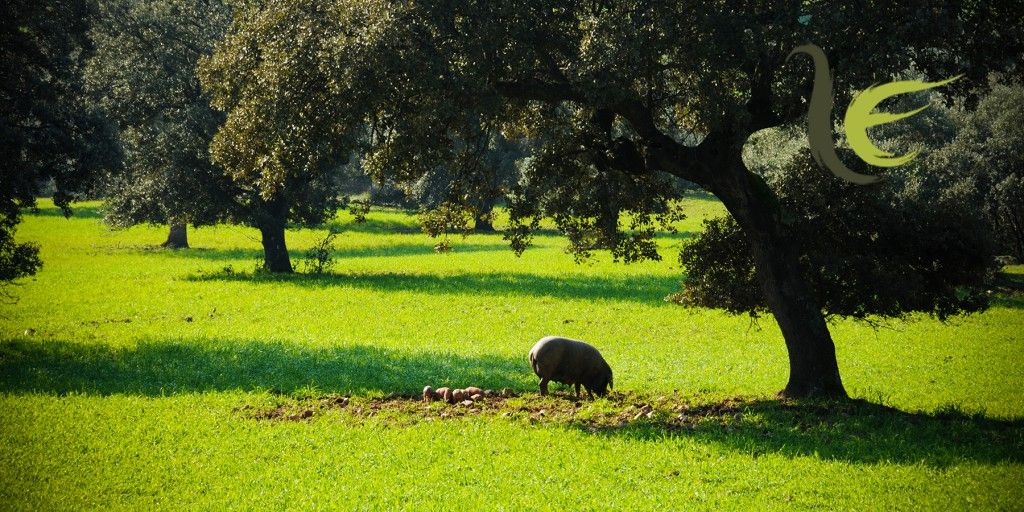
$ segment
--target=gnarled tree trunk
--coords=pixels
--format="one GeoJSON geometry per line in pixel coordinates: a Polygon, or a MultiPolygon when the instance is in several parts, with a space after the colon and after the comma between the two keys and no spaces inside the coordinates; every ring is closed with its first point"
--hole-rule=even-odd
{"type": "Polygon", "coordinates": [[[161,246],[165,248],[176,249],[189,248],[187,236],[187,224],[173,220],[169,225],[169,233],[167,239],[161,246]]]}
{"type": "Polygon", "coordinates": [[[840,375],[834,346],[821,309],[803,273],[799,260],[800,253],[798,243],[787,235],[776,197],[761,178],[749,172],[736,152],[721,168],[712,185],[713,191],[723,202],[745,233],[750,244],[757,271],[757,277],[769,307],[781,329],[788,351],[790,367],[789,381],[781,394],[788,397],[830,397],[843,398],[847,396],[840,375]]]}

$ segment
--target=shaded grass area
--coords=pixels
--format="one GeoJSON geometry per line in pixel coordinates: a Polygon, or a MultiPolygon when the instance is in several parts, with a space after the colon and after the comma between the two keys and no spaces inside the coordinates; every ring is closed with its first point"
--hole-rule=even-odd
{"type": "MultiPolygon", "coordinates": [[[[252,265],[233,267],[237,263],[254,264],[262,261],[264,256],[261,249],[192,247],[185,249],[169,249],[156,245],[123,245],[114,247],[107,247],[93,251],[97,254],[117,254],[155,257],[178,260],[194,260],[208,262],[232,264],[231,272],[238,271],[244,273],[252,270],[252,265]]],[[[378,258],[424,256],[437,254],[432,246],[421,243],[391,243],[387,244],[351,247],[341,246],[331,252],[331,257],[337,262],[348,259],[365,258],[378,258]]],[[[510,251],[506,244],[462,243],[454,247],[453,251],[457,254],[496,251],[510,251]]],[[[293,266],[300,272],[305,256],[305,251],[293,249],[288,252],[293,266]]]]}
{"type": "MultiPolygon", "coordinates": [[[[398,243],[383,245],[352,247],[340,247],[331,252],[331,256],[336,259],[361,258],[371,257],[375,258],[413,256],[423,256],[436,254],[433,248],[422,243],[398,243]]],[[[175,252],[165,253],[168,257],[183,258],[191,258],[214,261],[247,260],[255,260],[263,258],[262,250],[194,248],[175,252]]],[[[453,250],[459,253],[467,253],[493,251],[509,251],[508,245],[500,244],[465,243],[456,245],[453,250]]],[[[302,261],[306,253],[294,250],[289,252],[293,265],[302,261]]]]}
{"type": "Polygon", "coordinates": [[[996,277],[996,281],[995,286],[997,294],[993,299],[993,304],[999,306],[1020,309],[1024,308],[1024,265],[1012,265],[1004,268],[996,277]]]}
{"type": "Polygon", "coordinates": [[[570,276],[556,277],[526,273],[464,273],[447,275],[388,272],[384,273],[359,272],[355,273],[302,274],[284,275],[280,274],[237,272],[232,270],[209,273],[200,273],[186,278],[201,282],[240,282],[274,286],[286,285],[308,288],[348,287],[365,288],[383,292],[396,291],[408,291],[420,293],[489,296],[504,296],[511,295],[611,301],[659,302],[668,294],[678,288],[678,279],[671,277],[635,276],[604,277],[594,276],[570,276]]]}
{"type": "Polygon", "coordinates": [[[860,400],[843,403],[805,402],[746,397],[716,401],[697,395],[615,392],[608,398],[594,401],[573,399],[568,393],[542,398],[534,392],[536,381],[524,359],[387,350],[365,345],[310,349],[282,343],[195,339],[172,342],[143,342],[134,347],[115,348],[69,342],[17,340],[0,344],[0,393],[23,393],[167,396],[178,394],[237,391],[286,395],[279,398],[262,396],[283,411],[315,411],[302,419],[323,415],[330,409],[341,409],[348,421],[373,415],[399,426],[432,418],[447,419],[470,416],[578,429],[589,434],[652,441],[678,435],[750,454],[778,454],[790,457],[811,456],[857,463],[921,463],[942,468],[962,461],[1024,463],[1024,419],[995,419],[950,408],[934,412],[909,412],[860,400]],[[458,387],[469,385],[495,389],[511,387],[524,395],[510,399],[493,399],[468,407],[438,403],[426,405],[415,398],[424,384],[458,387]],[[345,408],[323,400],[323,393],[357,395],[345,408]]]}
{"type": "Polygon", "coordinates": [[[700,404],[680,412],[686,419],[663,415],[654,420],[629,423],[598,431],[603,435],[624,436],[650,440],[658,439],[682,430],[688,436],[756,456],[772,453],[793,457],[808,457],[871,464],[884,462],[918,464],[945,467],[966,461],[993,463],[1007,462],[1024,463],[1024,421],[995,419],[951,409],[934,413],[908,412],[862,400],[839,403],[789,402],[772,399],[740,399],[722,404],[700,404]]]}
{"type": "MultiPolygon", "coordinates": [[[[65,217],[64,211],[60,208],[53,205],[52,201],[48,199],[41,199],[35,208],[26,208],[21,212],[26,215],[48,217],[65,217]]],[[[97,203],[94,202],[90,203],[74,203],[71,207],[71,213],[74,218],[85,219],[100,219],[103,215],[102,207],[97,203]]]]}
{"type": "Polygon", "coordinates": [[[413,393],[427,382],[453,386],[474,383],[479,386],[526,388],[533,378],[525,358],[511,358],[491,355],[467,356],[452,353],[406,352],[364,345],[310,348],[284,342],[265,342],[252,340],[186,339],[171,341],[145,341],[126,347],[47,340],[41,341],[22,339],[0,343],[0,392],[27,393],[135,394],[158,397],[172,394],[237,390],[246,391],[275,390],[284,394],[313,389],[328,392],[355,393],[413,393]]]}

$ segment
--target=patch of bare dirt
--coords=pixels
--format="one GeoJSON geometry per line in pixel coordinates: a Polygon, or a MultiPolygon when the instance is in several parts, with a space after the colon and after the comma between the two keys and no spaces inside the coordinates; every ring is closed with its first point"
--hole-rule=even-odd
{"type": "Polygon", "coordinates": [[[592,432],[636,425],[649,425],[661,430],[681,430],[711,423],[727,428],[743,419],[743,410],[749,402],[742,398],[733,398],[712,402],[701,402],[677,394],[656,396],[617,392],[596,400],[578,399],[570,394],[542,396],[536,393],[496,395],[450,403],[441,400],[425,401],[420,397],[395,395],[381,398],[364,398],[333,395],[299,398],[277,397],[273,405],[261,406],[246,405],[235,410],[241,417],[259,421],[309,421],[315,418],[327,417],[346,422],[383,421],[400,425],[409,425],[424,421],[446,421],[469,417],[500,417],[527,424],[576,426],[592,432]]]}

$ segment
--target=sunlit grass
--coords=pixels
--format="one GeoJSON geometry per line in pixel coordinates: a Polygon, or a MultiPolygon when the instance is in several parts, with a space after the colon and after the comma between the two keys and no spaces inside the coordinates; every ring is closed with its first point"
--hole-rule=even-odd
{"type": "MultiPolygon", "coordinates": [[[[679,233],[660,240],[663,261],[628,265],[612,263],[605,253],[580,266],[564,253],[565,240],[548,231],[535,236],[535,246],[518,259],[498,234],[453,238],[454,252],[439,255],[411,216],[399,211],[373,211],[364,225],[340,213],[334,271],[327,276],[254,277],[260,243],[255,229],[225,226],[189,230],[191,250],[171,251],[155,248],[167,234],[159,226],[110,231],[99,222],[96,204],[86,204],[73,219],[64,219],[46,202],[19,227],[18,238],[40,243],[45,268],[13,290],[19,300],[0,309],[0,501],[4,508],[148,507],[218,509],[227,507],[429,509],[644,509],[785,507],[872,508],[1020,508],[1024,433],[1024,314],[1020,300],[999,300],[991,311],[944,324],[925,318],[878,329],[844,320],[831,325],[848,391],[877,405],[821,417],[812,411],[779,409],[770,399],[786,382],[785,348],[775,324],[665,303],[683,275],[675,256],[682,239],[699,230],[701,218],[723,211],[712,199],[693,198],[679,233]],[[352,423],[336,411],[301,422],[260,422],[245,418],[236,409],[283,397],[344,393],[355,398],[417,393],[425,385],[475,385],[531,392],[536,384],[525,358],[532,343],[547,333],[580,338],[599,346],[615,371],[616,389],[649,398],[674,393],[707,404],[738,396],[752,404],[743,418],[680,432],[641,424],[594,432],[562,422],[532,424],[500,416],[400,423],[380,418],[352,423]]],[[[294,229],[287,234],[294,263],[327,229],[294,229]]]]}

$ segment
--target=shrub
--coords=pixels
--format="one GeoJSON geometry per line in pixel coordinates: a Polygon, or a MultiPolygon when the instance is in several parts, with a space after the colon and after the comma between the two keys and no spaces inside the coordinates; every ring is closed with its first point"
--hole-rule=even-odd
{"type": "Polygon", "coordinates": [[[335,249],[334,241],[338,234],[334,229],[330,229],[326,235],[315,243],[305,254],[304,259],[304,263],[307,273],[314,274],[322,274],[330,272],[334,264],[333,253],[335,249]]]}

